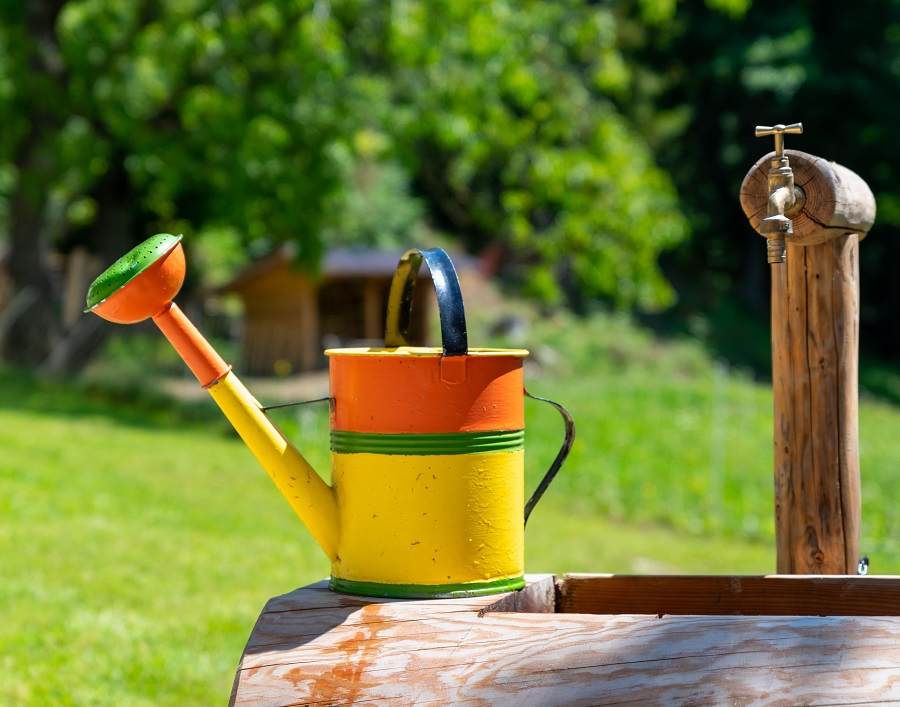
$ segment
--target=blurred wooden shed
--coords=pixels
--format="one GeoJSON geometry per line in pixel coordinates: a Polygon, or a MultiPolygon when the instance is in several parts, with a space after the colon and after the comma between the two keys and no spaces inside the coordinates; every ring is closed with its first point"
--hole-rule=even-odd
{"type": "MultiPolygon", "coordinates": [[[[377,346],[383,344],[387,300],[391,281],[402,253],[397,251],[350,249],[331,249],[326,254],[317,277],[296,264],[292,244],[285,244],[241,271],[232,281],[218,290],[220,294],[233,293],[241,297],[244,307],[241,366],[242,372],[257,376],[294,374],[327,368],[327,360],[323,353],[326,348],[342,346],[377,346]]],[[[428,334],[432,319],[438,313],[427,266],[422,266],[413,304],[410,335],[413,345],[429,345],[428,334]]],[[[452,256],[461,278],[474,272],[471,259],[452,256]]]]}

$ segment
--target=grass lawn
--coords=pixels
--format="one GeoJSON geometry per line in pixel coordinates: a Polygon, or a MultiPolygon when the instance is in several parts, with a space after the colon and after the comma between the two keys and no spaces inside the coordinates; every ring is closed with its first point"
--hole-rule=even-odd
{"type": "Polygon", "coordinates": [[[0,555],[3,559],[0,605],[3,609],[0,643],[4,678],[0,682],[0,704],[67,705],[184,705],[225,704],[243,643],[266,598],[327,575],[327,563],[280,496],[240,442],[195,427],[187,429],[159,425],[142,428],[92,414],[66,417],[6,408],[0,412],[0,518],[0,555]]]}
{"type": "MultiPolygon", "coordinates": [[[[0,705],[225,705],[239,655],[265,600],[328,575],[328,562],[242,443],[227,428],[210,400],[196,406],[170,404],[140,389],[109,391],[79,385],[38,383],[0,368],[0,661],[0,705]]],[[[528,572],[709,573],[767,573],[774,570],[771,512],[771,392],[745,375],[712,362],[693,344],[661,346],[619,319],[598,319],[574,329],[571,320],[551,321],[532,333],[537,341],[572,341],[564,356],[557,346],[537,346],[527,374],[531,393],[556,398],[572,410],[579,426],[573,456],[530,519],[526,537],[528,572]]],[[[863,545],[877,573],[900,573],[899,524],[892,478],[894,460],[900,458],[900,413],[889,405],[864,401],[860,408],[864,506],[863,545]]],[[[527,402],[529,492],[556,453],[562,426],[554,410],[527,402]]],[[[324,411],[279,411],[277,421],[319,470],[327,468],[327,422],[324,411]]]]}

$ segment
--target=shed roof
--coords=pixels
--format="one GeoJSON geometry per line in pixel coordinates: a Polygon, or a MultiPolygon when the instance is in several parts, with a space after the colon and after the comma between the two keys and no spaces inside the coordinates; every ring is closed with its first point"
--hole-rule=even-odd
{"type": "MultiPolygon", "coordinates": [[[[391,277],[395,272],[402,253],[395,250],[389,250],[354,248],[333,248],[326,251],[320,270],[321,277],[327,279],[350,277],[391,277]]],[[[243,285],[280,266],[292,262],[296,254],[296,245],[292,243],[283,243],[270,253],[244,268],[228,283],[219,288],[218,292],[228,292],[240,289],[243,285]]],[[[463,254],[453,254],[454,265],[459,270],[468,270],[477,267],[476,259],[463,254]]],[[[420,271],[420,276],[427,276],[427,268],[420,271]]],[[[300,268],[299,273],[303,274],[304,270],[300,268]]]]}

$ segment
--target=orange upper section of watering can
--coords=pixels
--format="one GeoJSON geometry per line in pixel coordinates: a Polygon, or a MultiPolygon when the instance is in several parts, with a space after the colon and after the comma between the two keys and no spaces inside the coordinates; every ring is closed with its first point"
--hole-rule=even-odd
{"type": "Polygon", "coordinates": [[[524,429],[524,419],[522,359],[529,354],[526,350],[470,349],[467,356],[443,357],[440,349],[402,347],[394,349],[333,349],[325,352],[330,358],[330,383],[334,405],[332,430],[387,434],[469,432],[524,429]]]}
{"type": "Polygon", "coordinates": [[[156,315],[163,310],[181,288],[185,275],[185,260],[180,235],[159,234],[145,241],[121,258],[95,280],[88,291],[86,312],[91,311],[107,320],[117,323],[135,323],[156,315]]]}

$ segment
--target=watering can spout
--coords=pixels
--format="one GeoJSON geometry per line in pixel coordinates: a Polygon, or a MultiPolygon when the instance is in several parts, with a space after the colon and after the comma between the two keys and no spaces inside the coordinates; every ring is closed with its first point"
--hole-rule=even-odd
{"type": "Polygon", "coordinates": [[[269,475],[278,489],[292,507],[331,562],[337,561],[339,530],[338,508],[333,488],[327,484],[271,421],[259,404],[234,374],[229,372],[206,389],[269,475]]]}
{"type": "Polygon", "coordinates": [[[338,508],[335,493],[271,421],[263,409],[224,361],[172,300],[184,281],[185,263],[180,236],[161,234],[150,238],[121,258],[95,281],[88,292],[86,310],[117,323],[135,323],[151,317],[217,404],[330,560],[336,562],[339,536],[338,508]]]}

